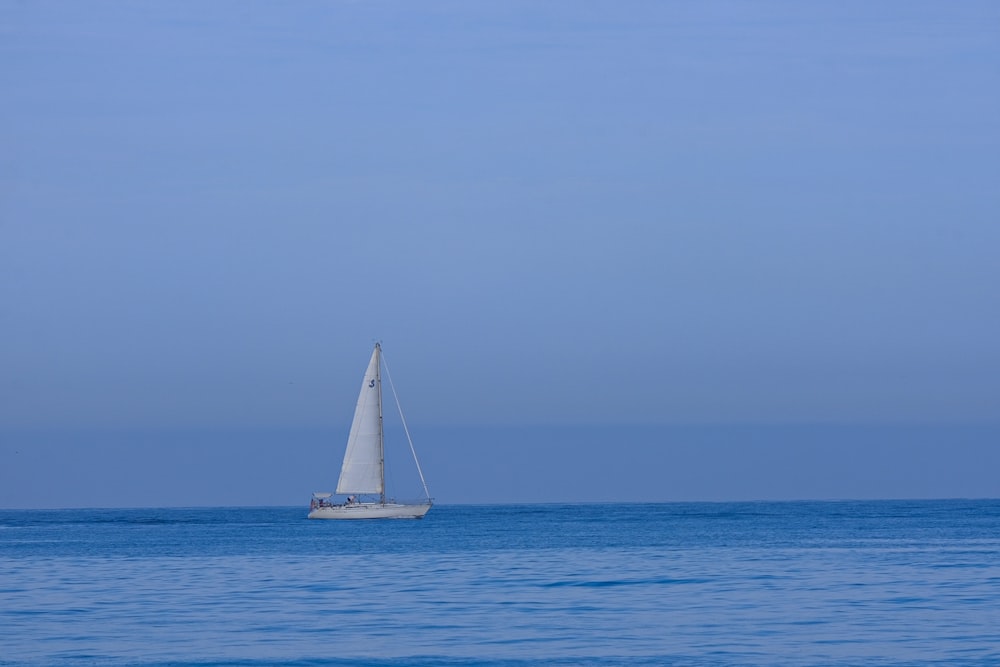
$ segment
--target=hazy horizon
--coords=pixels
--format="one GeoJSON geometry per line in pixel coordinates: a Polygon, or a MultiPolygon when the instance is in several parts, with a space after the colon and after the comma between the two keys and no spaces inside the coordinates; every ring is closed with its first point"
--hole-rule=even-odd
{"type": "MultiPolygon", "coordinates": [[[[1000,464],[999,427],[988,425],[731,425],[447,427],[408,423],[432,495],[438,504],[578,503],[585,502],[708,502],[978,498],[1000,498],[995,472],[1000,464]]],[[[334,491],[348,431],[346,425],[332,429],[271,429],[222,433],[198,429],[107,432],[82,442],[78,433],[38,435],[7,457],[27,474],[0,487],[0,508],[211,506],[306,506],[312,491],[334,491]]],[[[399,499],[416,499],[422,494],[409,453],[398,427],[387,427],[388,491],[399,499]]]]}

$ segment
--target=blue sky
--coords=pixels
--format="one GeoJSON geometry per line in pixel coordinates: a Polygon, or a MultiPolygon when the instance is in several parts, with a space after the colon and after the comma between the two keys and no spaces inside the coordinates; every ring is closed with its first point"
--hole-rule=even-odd
{"type": "Polygon", "coordinates": [[[374,339],[383,341],[434,494],[443,502],[1000,495],[1000,484],[981,473],[1000,462],[1000,261],[1000,40],[1000,10],[994,3],[580,2],[234,2],[4,3],[0,52],[0,506],[199,504],[290,504],[334,483],[358,382],[374,339]],[[730,468],[752,482],[733,484],[730,468]]]}

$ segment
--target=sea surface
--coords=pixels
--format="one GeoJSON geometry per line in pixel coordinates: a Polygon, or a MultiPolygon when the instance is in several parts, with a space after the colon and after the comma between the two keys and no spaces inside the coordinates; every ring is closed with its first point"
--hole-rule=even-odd
{"type": "Polygon", "coordinates": [[[354,522],[305,520],[306,508],[238,508],[0,511],[0,665],[1000,665],[1000,501],[928,501],[435,506],[424,520],[354,522]]]}

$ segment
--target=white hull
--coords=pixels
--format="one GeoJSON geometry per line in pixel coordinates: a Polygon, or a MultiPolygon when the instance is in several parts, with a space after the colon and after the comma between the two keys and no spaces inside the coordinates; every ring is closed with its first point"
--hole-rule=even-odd
{"type": "Polygon", "coordinates": [[[431,507],[430,503],[417,504],[379,503],[354,503],[349,504],[319,507],[310,511],[307,518],[312,519],[365,519],[404,518],[417,519],[423,517],[431,507]]]}

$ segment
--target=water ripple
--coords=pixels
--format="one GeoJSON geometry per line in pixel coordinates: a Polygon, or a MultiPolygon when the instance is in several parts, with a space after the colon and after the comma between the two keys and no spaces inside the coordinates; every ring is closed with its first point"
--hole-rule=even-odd
{"type": "Polygon", "coordinates": [[[721,665],[911,665],[1000,663],[1000,502],[913,503],[690,505],[581,506],[437,507],[424,521],[350,524],[303,521],[300,509],[88,511],[88,518],[0,512],[0,619],[0,665],[530,665],[721,665]]]}

